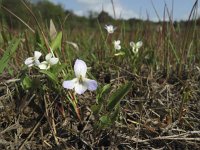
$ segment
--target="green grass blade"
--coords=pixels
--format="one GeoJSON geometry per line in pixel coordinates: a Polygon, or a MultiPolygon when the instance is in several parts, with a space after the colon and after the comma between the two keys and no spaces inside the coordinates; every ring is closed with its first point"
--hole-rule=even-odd
{"type": "Polygon", "coordinates": [[[102,104],[104,99],[104,95],[108,94],[109,90],[110,92],[111,86],[110,84],[107,84],[103,87],[102,88],[98,95],[97,96],[97,104],[102,104]]]}
{"type": "Polygon", "coordinates": [[[107,108],[111,111],[114,109],[112,108],[116,108],[115,107],[120,101],[129,91],[131,88],[133,83],[132,82],[128,82],[128,83],[122,86],[112,94],[109,100],[107,108]]]}
{"type": "Polygon", "coordinates": [[[61,49],[62,36],[62,32],[59,32],[59,33],[51,44],[51,47],[53,51],[58,48],[61,49]]]}
{"type": "Polygon", "coordinates": [[[9,46],[4,53],[2,59],[1,57],[0,64],[1,64],[0,67],[0,75],[8,65],[9,62],[12,57],[17,49],[20,42],[20,39],[16,39],[12,41],[11,40],[11,44],[9,44],[9,46]]]}
{"type": "Polygon", "coordinates": [[[53,74],[53,73],[46,70],[40,70],[40,72],[47,75],[53,82],[58,83],[58,80],[55,74],[53,74]]]}
{"type": "Polygon", "coordinates": [[[180,64],[180,58],[179,58],[176,50],[173,45],[171,41],[169,39],[169,43],[174,54],[176,59],[177,63],[180,64]]]}
{"type": "Polygon", "coordinates": [[[118,105],[120,104],[116,105],[114,112],[111,114],[111,119],[112,123],[117,120],[118,115],[120,111],[120,105],[118,105]]]}
{"type": "Polygon", "coordinates": [[[103,115],[105,116],[101,116],[100,119],[100,126],[103,128],[110,126],[112,124],[111,121],[110,117],[107,115],[103,115]]]}

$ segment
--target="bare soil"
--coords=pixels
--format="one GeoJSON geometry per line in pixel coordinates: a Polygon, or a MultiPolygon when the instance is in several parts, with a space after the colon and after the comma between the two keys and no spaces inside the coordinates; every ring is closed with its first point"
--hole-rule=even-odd
{"type": "Polygon", "coordinates": [[[164,150],[184,150],[191,149],[195,150],[200,149],[200,70],[196,67],[187,72],[181,77],[176,74],[172,74],[166,77],[162,72],[150,73],[148,71],[144,72],[139,76],[130,75],[122,71],[118,77],[113,76],[108,80],[105,75],[97,80],[99,81],[104,80],[111,83],[114,89],[116,84],[123,83],[124,80],[128,80],[133,81],[132,91],[120,102],[121,110],[118,120],[114,124],[107,128],[103,129],[98,128],[96,118],[99,116],[94,116],[91,111],[91,105],[95,103],[95,94],[88,92],[78,97],[78,102],[81,120],[79,120],[75,112],[69,102],[66,102],[65,98],[53,91],[49,91],[41,96],[37,96],[37,90],[29,91],[23,91],[20,85],[20,81],[5,74],[1,77],[0,90],[0,149],[20,150],[59,149],[85,149],[89,150],[106,149],[117,149],[121,150],[132,149],[140,149],[151,150],[155,149],[164,150]]]}

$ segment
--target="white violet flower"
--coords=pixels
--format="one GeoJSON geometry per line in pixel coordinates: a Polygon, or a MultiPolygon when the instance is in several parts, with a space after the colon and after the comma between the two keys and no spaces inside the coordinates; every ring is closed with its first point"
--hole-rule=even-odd
{"type": "Polygon", "coordinates": [[[86,78],[87,67],[85,62],[83,60],[77,59],[74,65],[74,70],[76,78],[72,79],[73,80],[68,80],[63,82],[63,87],[69,89],[75,89],[75,92],[79,94],[83,94],[87,89],[91,91],[93,91],[97,89],[97,85],[98,86],[96,81],[94,80],[93,80],[86,78]]]}
{"type": "Polygon", "coordinates": [[[116,29],[117,28],[112,26],[114,25],[105,25],[105,28],[109,34],[115,33],[114,32],[116,29]]]}
{"type": "Polygon", "coordinates": [[[121,49],[120,40],[116,40],[118,41],[114,41],[114,47],[116,50],[120,50],[121,49]]]}
{"type": "Polygon", "coordinates": [[[140,41],[136,43],[135,43],[131,41],[130,44],[130,45],[132,48],[133,53],[136,53],[134,54],[138,53],[139,48],[142,48],[140,47],[144,44],[142,43],[144,42],[140,41]]]}
{"type": "Polygon", "coordinates": [[[40,69],[46,69],[47,70],[48,69],[53,65],[57,64],[59,60],[58,58],[54,57],[52,53],[48,53],[45,57],[46,61],[41,62],[38,66],[40,69]]]}
{"type": "Polygon", "coordinates": [[[38,66],[40,63],[39,59],[42,54],[42,53],[38,51],[34,51],[34,56],[32,57],[27,58],[24,63],[29,67],[32,67],[33,65],[38,66]]]}

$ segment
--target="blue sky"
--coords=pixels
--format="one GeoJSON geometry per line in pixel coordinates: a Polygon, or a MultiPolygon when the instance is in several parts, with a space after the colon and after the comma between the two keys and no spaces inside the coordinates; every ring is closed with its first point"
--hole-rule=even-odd
{"type": "MultiPolygon", "coordinates": [[[[172,9],[172,3],[174,4],[173,15],[174,20],[182,20],[187,19],[194,3],[195,3],[195,0],[114,0],[115,10],[117,18],[122,18],[126,19],[133,18],[133,17],[143,19],[147,19],[147,13],[150,19],[150,20],[157,21],[158,19],[152,5],[152,1],[161,19],[163,18],[164,5],[167,4],[169,11],[173,10],[172,9]]],[[[103,8],[103,10],[108,12],[112,17],[114,13],[113,12],[112,5],[110,0],[49,0],[52,2],[57,4],[61,4],[65,9],[72,10],[75,14],[83,16],[83,15],[87,15],[89,11],[91,11],[100,12],[103,8]]]]}

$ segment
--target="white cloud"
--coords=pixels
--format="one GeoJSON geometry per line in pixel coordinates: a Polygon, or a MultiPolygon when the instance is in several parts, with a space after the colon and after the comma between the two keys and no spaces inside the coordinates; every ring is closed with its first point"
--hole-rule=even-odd
{"type": "Polygon", "coordinates": [[[101,1],[106,1],[104,0],[76,0],[77,2],[91,5],[92,4],[97,4],[103,2],[101,1]]]}
{"type": "MultiPolygon", "coordinates": [[[[106,11],[110,15],[113,17],[114,17],[113,7],[111,1],[107,0],[75,0],[82,5],[82,9],[80,10],[75,11],[75,14],[83,16],[87,14],[88,11],[101,12],[102,10],[106,11]]],[[[131,18],[139,18],[139,15],[132,10],[127,8],[121,4],[118,0],[115,0],[114,2],[114,6],[117,19],[118,18],[128,19],[131,18]]]]}
{"type": "Polygon", "coordinates": [[[86,12],[83,10],[78,10],[73,12],[75,13],[75,14],[79,16],[86,16],[86,12]]]}
{"type": "MultiPolygon", "coordinates": [[[[119,3],[115,3],[114,6],[115,11],[116,15],[117,18],[121,18],[126,19],[133,18],[133,17],[137,18],[140,16],[133,11],[133,10],[125,8],[124,6],[119,3]]],[[[114,14],[112,4],[107,4],[109,5],[106,5],[104,9],[106,9],[104,10],[110,14],[110,15],[114,17],[114,14]]]]}
{"type": "MultiPolygon", "coordinates": [[[[75,0],[80,6],[78,10],[74,10],[74,12],[76,15],[83,16],[87,16],[89,11],[98,12],[98,13],[102,11],[103,10],[107,12],[108,14],[114,18],[114,15],[113,8],[112,4],[110,0],[75,0]]],[[[125,19],[134,18],[139,18],[139,15],[135,12],[133,10],[129,9],[121,3],[120,2],[119,0],[112,0],[114,1],[114,5],[116,16],[116,18],[121,18],[125,19]]],[[[56,4],[62,4],[65,8],[67,5],[67,3],[63,2],[66,0],[48,0],[56,4]]],[[[40,1],[41,0],[30,0],[34,2],[40,1]]]]}

